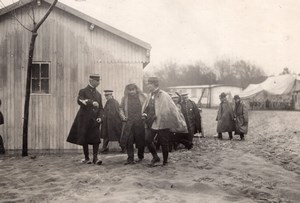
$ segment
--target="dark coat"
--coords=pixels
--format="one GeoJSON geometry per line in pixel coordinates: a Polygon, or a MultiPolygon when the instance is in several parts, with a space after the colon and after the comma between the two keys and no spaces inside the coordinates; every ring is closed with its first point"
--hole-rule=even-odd
{"type": "Polygon", "coordinates": [[[104,115],[103,122],[101,128],[101,138],[106,139],[108,138],[110,142],[111,141],[120,141],[121,132],[122,128],[122,122],[119,109],[119,105],[118,101],[113,98],[107,101],[104,108],[104,115]]]}
{"type": "Polygon", "coordinates": [[[217,124],[217,131],[218,133],[227,132],[232,132],[234,129],[234,123],[233,110],[231,104],[227,101],[223,102],[221,102],[221,103],[218,110],[218,114],[216,119],[218,123],[217,124]]]}
{"type": "Polygon", "coordinates": [[[128,106],[132,104],[128,104],[128,93],[125,93],[126,96],[123,97],[121,101],[120,108],[120,112],[123,120],[127,117],[127,121],[123,123],[123,129],[120,142],[121,147],[126,147],[130,133],[131,135],[132,131],[136,132],[133,134],[135,143],[136,144],[136,148],[141,148],[145,146],[145,132],[144,123],[142,119],[142,106],[146,99],[146,97],[136,86],[138,93],[138,97],[141,105],[140,106],[140,112],[139,117],[135,118],[129,118],[128,115],[128,106]]]}
{"type": "Polygon", "coordinates": [[[94,88],[88,85],[86,88],[80,90],[79,95],[77,101],[80,106],[80,108],[76,116],[68,136],[67,141],[71,143],[80,145],[89,144],[95,144],[100,143],[100,129],[99,131],[100,124],[95,119],[99,118],[103,119],[103,107],[102,103],[101,94],[94,88]],[[99,106],[98,108],[93,106],[94,101],[98,102],[99,106]],[[86,105],[81,101],[79,100],[86,100],[86,105]]]}
{"type": "Polygon", "coordinates": [[[197,106],[193,100],[187,99],[186,103],[185,101],[184,101],[180,103],[181,107],[181,110],[184,116],[188,129],[189,133],[193,134],[202,132],[201,123],[201,119],[200,112],[197,106]]]}
{"type": "Polygon", "coordinates": [[[248,110],[245,104],[241,101],[239,104],[235,104],[234,109],[235,127],[235,134],[238,134],[242,133],[247,134],[248,130],[248,110]]]}
{"type": "Polygon", "coordinates": [[[0,125],[4,124],[4,118],[2,112],[0,110],[0,125]]]}

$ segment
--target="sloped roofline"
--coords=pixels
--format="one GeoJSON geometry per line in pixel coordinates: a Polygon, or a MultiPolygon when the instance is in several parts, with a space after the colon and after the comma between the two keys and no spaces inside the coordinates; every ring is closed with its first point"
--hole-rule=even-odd
{"type": "MultiPolygon", "coordinates": [[[[69,6],[58,1],[56,5],[56,7],[73,15],[86,21],[112,33],[131,42],[144,48],[148,50],[152,49],[150,44],[132,36],[109,25],[102,22],[77,10],[69,6]]],[[[12,4],[1,9],[0,10],[0,16],[10,12],[28,4],[34,1],[35,0],[20,0],[12,4]]],[[[51,0],[42,0],[49,4],[53,4],[51,0]]]]}

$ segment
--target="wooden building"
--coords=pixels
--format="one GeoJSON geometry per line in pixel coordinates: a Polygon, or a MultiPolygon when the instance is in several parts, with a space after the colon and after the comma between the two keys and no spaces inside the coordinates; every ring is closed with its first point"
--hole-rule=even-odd
{"type": "Polygon", "coordinates": [[[189,98],[195,102],[199,107],[210,108],[214,107],[212,108],[218,107],[220,103],[219,96],[222,92],[224,92],[228,95],[227,98],[230,102],[235,94],[240,94],[242,90],[242,88],[238,87],[216,84],[212,84],[214,85],[202,85],[182,86],[178,86],[170,87],[168,88],[170,92],[186,92],[189,94],[189,98]]]}
{"type": "MultiPolygon", "coordinates": [[[[116,29],[69,6],[58,2],[51,14],[39,29],[35,46],[30,107],[29,133],[29,149],[75,149],[79,147],[66,142],[66,138],[79,107],[76,101],[79,90],[88,84],[88,74],[97,73],[101,75],[101,82],[98,89],[101,93],[105,89],[114,89],[115,98],[120,101],[126,84],[134,82],[142,87],[143,69],[149,62],[151,46],[147,43],[116,29]]],[[[38,21],[46,12],[52,2],[48,0],[35,1],[31,0],[23,0],[6,7],[0,10],[0,97],[2,101],[1,109],[5,117],[5,123],[0,129],[7,149],[22,149],[22,128],[24,105],[27,60],[31,33],[25,29],[18,23],[16,19],[29,28],[32,23],[30,6],[33,2],[35,17],[38,21]]]]}

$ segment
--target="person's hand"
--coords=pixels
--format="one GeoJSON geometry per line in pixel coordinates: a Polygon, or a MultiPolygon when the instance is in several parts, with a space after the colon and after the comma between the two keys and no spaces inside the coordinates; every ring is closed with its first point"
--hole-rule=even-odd
{"type": "Polygon", "coordinates": [[[79,100],[82,104],[87,105],[87,101],[89,100],[85,99],[87,100],[83,100],[79,99],[79,100]]]}
{"type": "Polygon", "coordinates": [[[146,119],[147,118],[147,114],[145,113],[142,114],[142,119],[146,119]]]}
{"type": "Polygon", "coordinates": [[[95,101],[91,104],[93,104],[93,106],[98,108],[99,107],[99,103],[95,101]]]}
{"type": "Polygon", "coordinates": [[[97,118],[96,121],[96,122],[100,123],[101,122],[101,118],[97,118]]]}

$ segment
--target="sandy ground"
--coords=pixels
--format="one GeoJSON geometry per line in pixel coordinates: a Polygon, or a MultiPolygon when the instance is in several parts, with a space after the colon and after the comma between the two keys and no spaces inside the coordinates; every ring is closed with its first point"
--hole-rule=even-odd
{"type": "Polygon", "coordinates": [[[233,141],[226,140],[228,136],[224,136],[225,140],[219,141],[214,138],[216,126],[215,117],[217,111],[204,109],[203,115],[206,138],[200,140],[195,139],[196,147],[189,151],[183,149],[170,153],[170,162],[168,166],[149,168],[147,165],[151,158],[150,154],[146,154],[145,161],[140,164],[125,166],[126,155],[114,153],[100,156],[105,164],[101,166],[80,164],[82,154],[38,155],[34,158],[29,157],[23,158],[19,156],[0,156],[0,202],[106,202],[110,203],[119,202],[127,203],[138,202],[201,202],[206,203],[239,202],[243,203],[254,202],[300,202],[300,112],[291,112],[279,111],[275,112],[259,111],[250,112],[250,120],[249,133],[244,142],[235,137],[233,141]]]}

